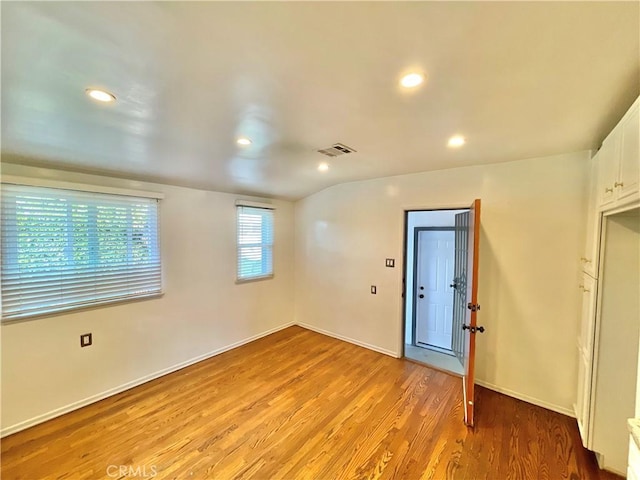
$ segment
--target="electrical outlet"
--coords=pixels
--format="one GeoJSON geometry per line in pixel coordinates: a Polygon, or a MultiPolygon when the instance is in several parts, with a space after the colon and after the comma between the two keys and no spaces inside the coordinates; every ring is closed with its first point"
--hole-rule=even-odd
{"type": "Polygon", "coordinates": [[[387,258],[385,263],[386,267],[393,268],[395,267],[395,259],[387,258]]]}
{"type": "Polygon", "coordinates": [[[86,347],[92,345],[92,336],[91,332],[86,334],[82,334],[80,337],[80,341],[81,347],[86,347]]]}
{"type": "Polygon", "coordinates": [[[377,293],[377,289],[375,285],[372,285],[371,288],[371,294],[375,294],[377,293]]]}

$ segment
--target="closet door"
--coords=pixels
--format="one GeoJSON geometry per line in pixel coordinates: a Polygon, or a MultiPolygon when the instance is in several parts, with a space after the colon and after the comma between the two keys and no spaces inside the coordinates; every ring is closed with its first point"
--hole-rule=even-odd
{"type": "Polygon", "coordinates": [[[600,214],[597,209],[597,197],[598,193],[597,186],[597,169],[600,156],[597,153],[591,160],[589,190],[589,194],[586,223],[587,227],[585,243],[583,254],[580,260],[582,265],[582,270],[597,279],[598,273],[598,269],[600,226],[600,214]]]}
{"type": "Polygon", "coordinates": [[[579,343],[590,362],[592,356],[594,337],[595,313],[597,281],[587,273],[583,273],[582,282],[579,287],[582,293],[582,308],[581,325],[579,343]]]}
{"type": "Polygon", "coordinates": [[[589,442],[591,397],[592,388],[593,354],[594,344],[596,296],[597,281],[587,273],[583,273],[579,287],[582,295],[582,311],[578,341],[578,384],[575,411],[583,446],[590,448],[589,442]]]}

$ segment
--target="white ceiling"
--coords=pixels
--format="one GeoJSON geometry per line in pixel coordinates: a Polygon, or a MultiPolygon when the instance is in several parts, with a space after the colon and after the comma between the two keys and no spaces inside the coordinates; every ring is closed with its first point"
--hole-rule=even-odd
{"type": "Polygon", "coordinates": [[[333,184],[360,179],[565,153],[595,147],[640,92],[640,2],[579,2],[247,3],[2,2],[2,159],[216,190],[297,199],[333,184]],[[330,170],[322,174],[316,167],[325,158],[314,150],[343,142],[359,152],[329,160],[330,170]],[[410,94],[397,87],[400,74],[414,68],[428,72],[428,83],[410,94]],[[88,86],[104,87],[119,98],[114,105],[97,104],[83,94],[88,86]],[[465,135],[468,144],[457,151],[446,147],[447,138],[456,132],[465,135]],[[243,135],[254,140],[249,148],[239,148],[234,138],[243,135]]]}

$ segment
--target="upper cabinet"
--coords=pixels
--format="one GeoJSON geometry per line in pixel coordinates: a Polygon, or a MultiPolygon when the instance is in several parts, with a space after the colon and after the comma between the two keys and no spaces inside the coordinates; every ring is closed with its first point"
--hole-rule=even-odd
{"type": "Polygon", "coordinates": [[[622,123],[622,132],[620,161],[619,178],[617,187],[619,188],[618,197],[621,199],[638,195],[640,179],[640,108],[637,100],[633,107],[622,123]]]}
{"type": "Polygon", "coordinates": [[[617,127],[604,141],[598,153],[597,170],[597,190],[598,206],[604,206],[614,202],[616,199],[615,195],[616,191],[615,185],[618,179],[620,144],[620,131],[617,127]]]}
{"type": "Polygon", "coordinates": [[[638,98],[619,123],[605,140],[598,154],[597,169],[597,196],[599,209],[610,209],[620,205],[628,203],[639,198],[640,176],[640,125],[639,102],[638,98]]]}

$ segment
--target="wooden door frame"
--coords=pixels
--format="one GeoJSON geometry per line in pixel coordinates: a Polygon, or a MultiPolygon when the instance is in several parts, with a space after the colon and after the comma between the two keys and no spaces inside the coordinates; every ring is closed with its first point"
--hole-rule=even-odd
{"type": "MultiPolygon", "coordinates": [[[[455,227],[450,227],[443,226],[439,227],[414,227],[413,232],[414,239],[413,258],[413,283],[412,285],[415,291],[417,284],[418,270],[417,266],[418,262],[418,250],[419,252],[418,243],[419,233],[423,231],[455,231],[455,227]]],[[[412,297],[412,307],[413,305],[412,314],[412,345],[417,346],[416,336],[417,304],[416,292],[414,291],[412,297]]]]}

